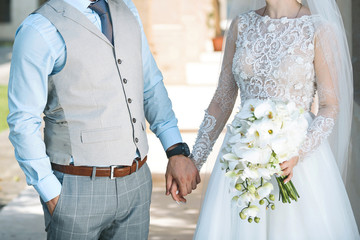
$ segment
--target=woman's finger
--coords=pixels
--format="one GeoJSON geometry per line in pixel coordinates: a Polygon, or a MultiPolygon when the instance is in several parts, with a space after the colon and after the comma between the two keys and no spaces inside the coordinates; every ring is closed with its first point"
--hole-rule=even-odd
{"type": "Polygon", "coordinates": [[[290,165],[288,161],[286,161],[280,164],[281,170],[283,170],[289,167],[289,165],[290,165]]]}
{"type": "Polygon", "coordinates": [[[192,190],[195,190],[197,188],[197,184],[196,181],[193,181],[192,184],[192,190]]]}
{"type": "Polygon", "coordinates": [[[179,194],[178,186],[176,182],[174,180],[173,182],[170,189],[170,193],[174,201],[177,201],[175,202],[179,204],[182,203],[186,203],[187,201],[184,197],[179,194]]]}
{"type": "Polygon", "coordinates": [[[175,181],[173,181],[169,191],[174,201],[179,202],[181,201],[179,196],[178,193],[178,187],[175,181]]]}
{"type": "Polygon", "coordinates": [[[289,175],[288,175],[286,179],[285,177],[284,184],[285,184],[291,180],[293,176],[293,171],[291,171],[289,175]]]}
{"type": "Polygon", "coordinates": [[[282,176],[288,176],[292,171],[292,169],[291,168],[287,168],[282,171],[282,176]]]}

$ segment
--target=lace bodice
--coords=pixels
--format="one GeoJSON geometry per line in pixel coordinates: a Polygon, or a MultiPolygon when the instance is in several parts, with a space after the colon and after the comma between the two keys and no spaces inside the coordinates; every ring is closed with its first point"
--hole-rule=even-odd
{"type": "Polygon", "coordinates": [[[277,98],[291,100],[300,105],[306,109],[310,108],[315,90],[315,77],[313,61],[314,59],[314,28],[311,21],[307,21],[310,16],[304,16],[297,19],[272,19],[267,16],[263,18],[253,11],[248,14],[241,16],[238,26],[246,31],[239,33],[236,43],[236,50],[233,63],[233,73],[237,83],[241,91],[241,102],[253,98],[265,99],[266,98],[277,98]]]}
{"type": "Polygon", "coordinates": [[[331,132],[337,112],[337,100],[334,93],[333,80],[330,76],[329,67],[324,58],[323,47],[316,43],[318,34],[327,34],[330,28],[315,29],[314,21],[318,16],[304,16],[294,19],[283,18],[279,19],[272,19],[268,16],[262,17],[253,11],[235,17],[228,31],[222,68],[217,89],[213,98],[205,114],[205,118],[200,128],[197,139],[192,152],[192,158],[199,169],[206,160],[215,142],[226,123],[233,109],[239,88],[242,103],[251,98],[262,99],[273,98],[281,100],[291,100],[309,112],[315,97],[315,93],[318,92],[319,106],[317,115],[310,125],[305,143],[298,154],[303,158],[321,144],[321,143],[331,132]]]}

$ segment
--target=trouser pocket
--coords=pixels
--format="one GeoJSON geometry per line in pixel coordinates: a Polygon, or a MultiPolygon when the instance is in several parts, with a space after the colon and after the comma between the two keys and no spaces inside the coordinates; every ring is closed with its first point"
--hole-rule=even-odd
{"type": "Polygon", "coordinates": [[[54,175],[58,178],[59,181],[62,185],[61,191],[59,197],[57,204],[53,212],[53,215],[51,215],[47,206],[45,202],[40,198],[41,203],[43,208],[44,214],[45,226],[45,230],[47,233],[52,222],[53,218],[57,213],[62,201],[62,197],[64,190],[65,186],[65,182],[66,174],[56,171],[54,171],[54,175]]]}

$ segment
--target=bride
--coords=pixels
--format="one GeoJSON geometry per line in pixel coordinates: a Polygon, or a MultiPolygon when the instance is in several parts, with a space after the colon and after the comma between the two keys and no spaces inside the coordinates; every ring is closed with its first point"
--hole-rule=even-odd
{"type": "MultiPolygon", "coordinates": [[[[287,176],[286,181],[293,180],[301,197],[296,203],[284,204],[277,202],[275,211],[262,209],[258,216],[262,220],[258,223],[250,223],[240,219],[236,206],[232,205],[229,193],[229,183],[219,163],[220,153],[213,170],[202,207],[194,239],[206,240],[213,239],[325,239],[360,239],[358,230],[342,178],[346,178],[346,168],[349,161],[349,144],[352,108],[352,72],[343,24],[335,0],[310,0],[300,3],[295,0],[266,0],[266,6],[264,0],[232,0],[243,9],[232,22],[228,31],[220,78],[216,92],[205,114],[191,156],[199,170],[210,153],[215,142],[225,125],[233,109],[239,91],[242,103],[249,99],[276,99],[293,101],[299,106],[307,110],[312,117],[309,126],[306,138],[297,156],[281,164],[283,175],[287,176]],[[244,12],[246,4],[249,11],[244,12]]],[[[273,193],[277,195],[279,190],[275,188],[273,193]]],[[[224,144],[229,138],[226,134],[224,144]]]]}

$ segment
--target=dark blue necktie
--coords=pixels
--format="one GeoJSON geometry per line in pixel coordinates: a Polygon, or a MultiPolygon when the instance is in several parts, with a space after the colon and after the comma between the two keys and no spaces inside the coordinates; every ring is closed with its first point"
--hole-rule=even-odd
{"type": "Polygon", "coordinates": [[[102,32],[109,40],[113,45],[113,35],[112,24],[111,22],[109,8],[108,3],[104,0],[98,0],[98,1],[89,5],[89,8],[96,12],[99,16],[101,21],[102,28],[102,32]]]}

